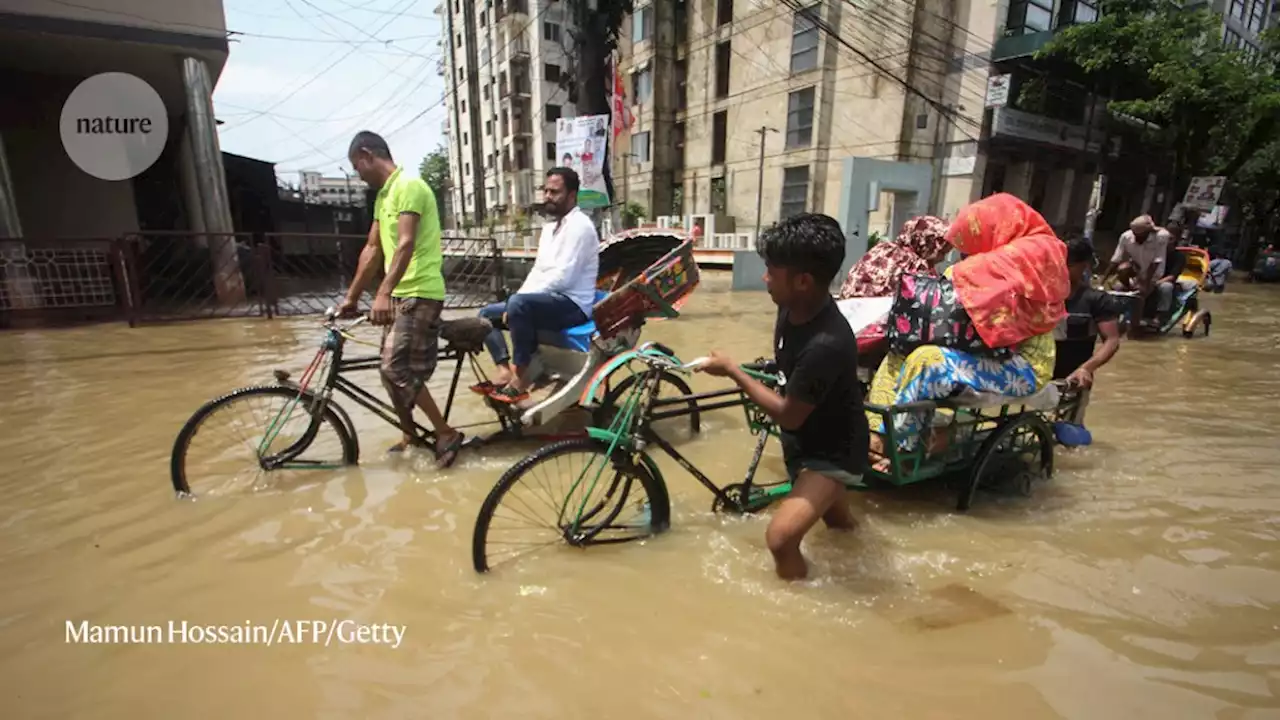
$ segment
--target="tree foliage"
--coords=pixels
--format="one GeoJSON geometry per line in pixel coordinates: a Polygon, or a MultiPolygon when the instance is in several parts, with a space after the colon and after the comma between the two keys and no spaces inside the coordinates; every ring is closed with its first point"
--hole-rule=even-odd
{"type": "Polygon", "coordinates": [[[450,188],[449,164],[446,147],[442,146],[425,156],[420,165],[420,176],[431,189],[442,212],[445,204],[446,194],[450,188]]]}
{"type": "Polygon", "coordinates": [[[1280,78],[1276,70],[1280,55],[1276,32],[1270,33],[1263,53],[1251,55],[1223,45],[1221,18],[1204,9],[1188,10],[1179,4],[1160,0],[1102,0],[1098,21],[1069,27],[1056,34],[1037,56],[1065,60],[1081,68],[1094,91],[1110,99],[1109,109],[1149,122],[1159,129],[1148,131],[1148,139],[1173,153],[1176,190],[1194,175],[1225,174],[1238,186],[1267,177],[1266,154],[1259,153],[1280,139],[1280,78]]]}

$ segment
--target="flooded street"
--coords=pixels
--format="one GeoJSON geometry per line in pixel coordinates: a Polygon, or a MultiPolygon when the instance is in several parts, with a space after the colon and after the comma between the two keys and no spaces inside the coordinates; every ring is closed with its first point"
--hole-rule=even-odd
{"type": "MultiPolygon", "coordinates": [[[[969,515],[953,514],[954,496],[928,487],[856,496],[861,530],[847,537],[816,529],[807,542],[814,580],[790,587],[775,579],[764,543],[765,517],[729,518],[710,513],[711,496],[667,458],[659,459],[672,493],[672,531],[642,544],[578,551],[562,546],[482,578],[471,567],[471,535],[479,505],[499,475],[529,448],[499,447],[464,453],[455,468],[438,473],[427,455],[387,456],[398,432],[348,402],[361,436],[362,465],[194,503],[173,499],[168,458],[177,430],[202,403],[238,386],[270,382],[274,367],[301,373],[322,337],[316,319],[208,321],[133,329],[120,325],[0,334],[0,704],[5,718],[776,718],[1146,718],[1280,718],[1280,288],[1236,281],[1208,302],[1215,315],[1210,338],[1129,341],[1100,373],[1087,419],[1095,445],[1057,454],[1057,476],[1029,499],[980,497],[969,515]],[[67,643],[67,621],[104,625],[236,625],[345,618],[406,627],[401,644],[172,645],[67,643]]],[[[774,308],[765,294],[730,294],[728,274],[708,274],[681,318],[648,327],[644,338],[666,342],[688,361],[717,345],[742,362],[768,353],[774,308]]],[[[706,415],[703,434],[680,449],[720,484],[740,481],[753,445],[740,408],[706,415]]],[[[481,404],[463,388],[454,411],[459,424],[487,419],[481,404]]],[[[776,442],[758,477],[770,481],[783,473],[776,442]]],[[[433,381],[440,399],[452,368],[442,364],[433,381]]],[[[720,388],[724,382],[698,375],[694,389],[720,388]]],[[[361,383],[381,397],[374,374],[361,383]]]]}

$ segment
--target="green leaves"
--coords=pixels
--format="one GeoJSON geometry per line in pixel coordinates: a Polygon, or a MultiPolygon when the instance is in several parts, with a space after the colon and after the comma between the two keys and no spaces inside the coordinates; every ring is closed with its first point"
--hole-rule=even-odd
{"type": "Polygon", "coordinates": [[[445,194],[449,187],[449,165],[446,148],[441,146],[426,156],[420,164],[420,176],[429,186],[436,197],[437,205],[443,207],[445,194]]]}
{"type": "Polygon", "coordinates": [[[1194,175],[1227,174],[1239,192],[1251,193],[1245,186],[1275,176],[1280,128],[1280,27],[1266,33],[1262,52],[1252,55],[1222,45],[1221,18],[1204,9],[1188,10],[1177,3],[1154,0],[1102,0],[1098,22],[1062,29],[1036,56],[1067,61],[1081,68],[1096,92],[1110,96],[1109,109],[1148,121],[1165,130],[1147,136],[1173,154],[1178,177],[1185,181],[1194,175]]]}

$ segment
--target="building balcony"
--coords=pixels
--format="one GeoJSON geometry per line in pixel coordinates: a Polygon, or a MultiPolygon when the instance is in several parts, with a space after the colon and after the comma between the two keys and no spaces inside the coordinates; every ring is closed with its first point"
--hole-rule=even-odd
{"type": "Polygon", "coordinates": [[[506,99],[513,97],[520,98],[527,98],[531,96],[531,84],[527,75],[520,74],[516,75],[512,75],[510,80],[508,80],[508,75],[505,74],[499,77],[499,98],[506,99]]]}
{"type": "Polygon", "coordinates": [[[527,19],[529,5],[528,0],[499,0],[495,4],[495,12],[496,18],[499,22],[510,19],[523,21],[527,19]]]}

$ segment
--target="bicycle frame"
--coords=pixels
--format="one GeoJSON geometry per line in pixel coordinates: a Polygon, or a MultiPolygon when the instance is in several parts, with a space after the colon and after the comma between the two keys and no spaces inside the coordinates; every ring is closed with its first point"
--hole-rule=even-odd
{"type": "MultiPolygon", "coordinates": [[[[699,410],[739,406],[748,402],[741,390],[718,391],[662,401],[657,398],[663,372],[673,371],[688,375],[688,371],[674,355],[657,343],[647,343],[638,349],[623,355],[612,364],[615,369],[631,359],[642,359],[649,367],[623,400],[610,428],[588,428],[589,436],[608,444],[607,461],[596,472],[566,534],[580,543],[587,542],[604,529],[621,508],[622,503],[618,503],[605,524],[597,524],[592,531],[584,534],[580,532],[582,521],[599,510],[599,506],[586,513],[586,501],[617,450],[625,451],[633,465],[641,465],[661,483],[666,481],[645,450],[651,443],[674,460],[727,507],[741,513],[751,510],[750,495],[752,483],[770,433],[762,430],[737,498],[718,486],[668,441],[660,436],[652,426],[654,420],[688,414],[690,410],[659,413],[653,411],[662,404],[684,403],[688,400],[739,394],[740,400],[719,403],[699,410]]],[[[562,518],[566,515],[568,501],[587,473],[573,483],[560,510],[562,518]]],[[[616,479],[606,494],[606,503],[617,487],[616,479]]],[[[749,373],[762,379],[769,376],[747,369],[749,373]]],[[[777,494],[784,494],[790,488],[782,488],[777,494]]]]}
{"type": "MultiPolygon", "coordinates": [[[[281,384],[295,388],[299,395],[273,419],[258,448],[260,463],[265,470],[308,468],[313,469],[332,469],[328,464],[296,462],[297,457],[309,447],[318,432],[325,409],[329,406],[335,392],[344,396],[397,429],[401,429],[401,422],[394,408],[389,402],[374,395],[345,377],[346,373],[379,369],[381,361],[378,356],[344,358],[345,341],[351,337],[349,331],[361,322],[363,318],[341,328],[327,322],[325,336],[316,354],[297,383],[289,382],[287,373],[277,371],[276,376],[281,384]],[[280,427],[307,394],[316,397],[313,406],[308,409],[311,419],[307,429],[299,440],[275,455],[267,456],[262,455],[278,435],[280,427]],[[315,374],[325,365],[326,356],[329,360],[328,371],[316,390],[312,389],[315,374]]],[[[443,360],[456,360],[449,392],[443,413],[445,418],[449,417],[465,357],[464,353],[451,352],[441,349],[443,360]]],[[[353,438],[357,434],[349,417],[339,404],[332,404],[353,438]]],[[[414,420],[413,431],[420,436],[430,438],[434,433],[414,420]]]]}

